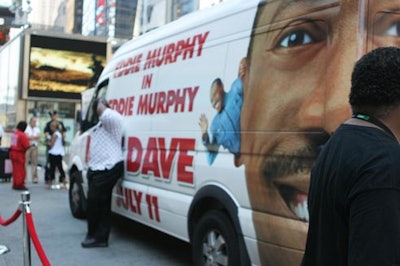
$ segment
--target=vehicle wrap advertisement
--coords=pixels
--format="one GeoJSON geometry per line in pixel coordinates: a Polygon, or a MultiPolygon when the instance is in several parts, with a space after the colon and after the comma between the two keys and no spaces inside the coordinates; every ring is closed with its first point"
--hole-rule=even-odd
{"type": "Polygon", "coordinates": [[[140,38],[121,48],[103,72],[109,79],[108,99],[112,107],[120,112],[126,119],[126,176],[116,205],[126,212],[141,216],[154,226],[188,239],[186,221],[191,197],[203,186],[211,183],[228,190],[241,210],[239,218],[251,261],[261,265],[299,265],[303,254],[308,224],[307,196],[311,169],[319,150],[336,128],[351,115],[348,99],[351,71],[356,60],[368,51],[380,46],[400,46],[397,24],[400,16],[391,11],[400,9],[400,1],[322,1],[244,1],[241,11],[214,15],[215,20],[202,20],[198,17],[186,18],[194,27],[185,27],[185,20],[178,22],[181,28],[166,27],[164,31],[149,32],[145,38],[140,38]],[[173,202],[162,190],[180,194],[173,202]],[[246,218],[246,211],[250,211],[251,223],[246,218]]]}

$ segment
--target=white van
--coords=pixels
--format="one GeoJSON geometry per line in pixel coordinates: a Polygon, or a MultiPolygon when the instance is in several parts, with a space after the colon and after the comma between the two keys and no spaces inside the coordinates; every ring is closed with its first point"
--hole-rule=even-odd
{"type": "MultiPolygon", "coordinates": [[[[92,100],[105,96],[112,107],[124,116],[124,141],[125,173],[113,191],[112,208],[114,212],[193,244],[193,265],[264,265],[282,266],[300,265],[303,254],[308,226],[307,196],[310,170],[321,145],[326,141],[330,134],[350,113],[347,98],[352,65],[363,51],[383,44],[381,35],[378,43],[373,40],[374,30],[362,30],[372,24],[360,21],[375,17],[375,13],[359,4],[358,0],[342,1],[289,1],[231,0],[205,10],[194,13],[145,34],[128,42],[118,49],[103,71],[94,91],[92,100]],[[356,30],[349,34],[336,34],[351,29],[356,30]],[[358,30],[367,35],[359,39],[358,30]],[[357,22],[346,24],[348,19],[357,22]]],[[[69,162],[70,188],[70,203],[72,214],[78,218],[85,218],[87,158],[91,128],[96,122],[89,106],[81,128],[71,146],[69,162]]],[[[387,10],[379,16],[386,16],[391,13],[387,10]]]]}

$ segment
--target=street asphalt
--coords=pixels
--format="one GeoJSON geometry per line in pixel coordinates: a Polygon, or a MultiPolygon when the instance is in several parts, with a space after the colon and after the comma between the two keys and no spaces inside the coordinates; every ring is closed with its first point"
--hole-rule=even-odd
{"type": "MultiPolygon", "coordinates": [[[[183,242],[118,216],[114,220],[108,248],[83,249],[80,244],[86,233],[86,221],[73,218],[69,210],[68,197],[68,191],[64,189],[57,189],[49,190],[45,188],[43,177],[43,169],[39,168],[39,183],[33,185],[29,177],[26,184],[29,189],[31,211],[37,235],[44,251],[51,265],[62,266],[83,265],[87,266],[132,265],[166,265],[191,265],[189,244],[183,242]]],[[[23,244],[23,213],[17,220],[7,226],[0,226],[0,250],[6,246],[10,251],[0,255],[0,266],[37,265],[42,265],[32,241],[30,247],[30,260],[23,260],[29,253],[24,251],[23,244]]],[[[13,190],[10,182],[5,182],[0,179],[0,215],[3,220],[10,218],[20,206],[22,191],[13,190]]]]}

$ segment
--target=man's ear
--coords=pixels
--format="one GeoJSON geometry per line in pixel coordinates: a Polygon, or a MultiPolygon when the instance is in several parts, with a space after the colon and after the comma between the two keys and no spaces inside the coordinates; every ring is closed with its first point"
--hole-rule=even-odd
{"type": "Polygon", "coordinates": [[[236,167],[240,167],[242,164],[243,166],[244,160],[243,156],[239,154],[240,155],[234,155],[234,164],[236,167]]]}
{"type": "Polygon", "coordinates": [[[243,75],[241,79],[242,79],[243,89],[243,94],[245,98],[246,95],[246,91],[248,91],[248,79],[249,75],[247,71],[246,70],[245,75],[243,75]]]}
{"type": "Polygon", "coordinates": [[[247,58],[245,57],[243,57],[240,62],[239,67],[238,75],[243,81],[243,77],[247,74],[247,58]]]}

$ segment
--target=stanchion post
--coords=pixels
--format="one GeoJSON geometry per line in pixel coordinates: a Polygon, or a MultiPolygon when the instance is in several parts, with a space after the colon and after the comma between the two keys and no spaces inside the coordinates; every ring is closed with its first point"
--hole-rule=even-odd
{"type": "Polygon", "coordinates": [[[29,191],[25,191],[21,193],[21,200],[20,205],[21,211],[23,214],[23,244],[24,266],[31,266],[31,258],[30,241],[30,237],[28,228],[27,223],[26,214],[31,212],[30,211],[30,193],[29,191]]]}

